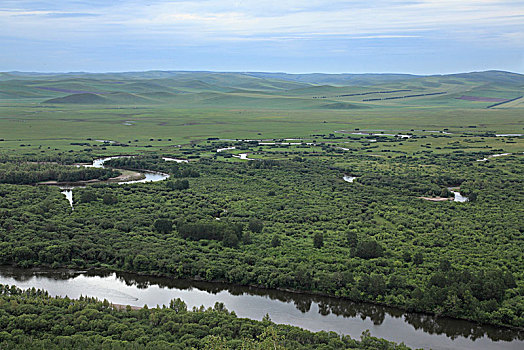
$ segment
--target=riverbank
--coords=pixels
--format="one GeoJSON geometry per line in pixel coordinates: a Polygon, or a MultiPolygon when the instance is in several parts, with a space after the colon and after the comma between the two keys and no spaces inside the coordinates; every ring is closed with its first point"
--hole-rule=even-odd
{"type": "Polygon", "coordinates": [[[143,309],[143,307],[133,306],[125,304],[119,304],[111,303],[111,306],[116,310],[139,310],[143,309]]]}
{"type": "Polygon", "coordinates": [[[35,185],[65,186],[83,186],[92,184],[115,183],[129,181],[136,181],[141,180],[147,177],[141,172],[124,169],[113,169],[121,172],[121,175],[111,178],[104,180],[95,179],[82,181],[70,182],[49,181],[36,183],[35,185]]]}
{"type": "Polygon", "coordinates": [[[14,349],[25,348],[63,349],[68,348],[115,348],[182,349],[194,348],[203,349],[237,349],[240,343],[246,348],[270,348],[287,349],[363,349],[408,350],[407,346],[372,337],[368,332],[362,332],[360,339],[329,332],[312,332],[293,326],[278,324],[267,318],[260,320],[252,320],[240,317],[230,311],[221,303],[215,303],[212,307],[188,309],[187,304],[178,298],[172,300],[167,307],[157,307],[138,309],[117,309],[108,302],[84,297],[76,298],[52,297],[43,289],[21,289],[8,286],[0,286],[0,313],[9,320],[8,326],[2,329],[0,343],[2,348],[14,349]],[[39,326],[28,328],[28,322],[39,326]],[[26,312],[20,313],[22,307],[26,312]]]}
{"type": "Polygon", "coordinates": [[[371,329],[371,335],[397,342],[403,342],[414,348],[448,349],[458,347],[465,349],[518,349],[518,345],[524,345],[524,334],[513,330],[442,317],[437,317],[419,313],[404,312],[399,309],[367,303],[355,303],[342,298],[326,297],[309,293],[288,292],[280,290],[241,286],[217,282],[196,281],[157,277],[100,269],[74,272],[75,270],[0,268],[0,284],[15,284],[23,288],[46,288],[52,296],[68,296],[74,299],[84,296],[91,296],[102,300],[107,299],[109,303],[121,305],[116,307],[126,309],[128,305],[139,308],[147,304],[149,309],[164,305],[169,305],[171,300],[180,298],[187,304],[188,308],[213,307],[216,302],[223,303],[227,309],[235,312],[240,317],[259,320],[268,314],[275,323],[292,325],[316,332],[322,330],[349,335],[354,338],[358,338],[362,332],[371,329]]]}
{"type": "MultiPolygon", "coordinates": [[[[146,285],[153,283],[165,283],[165,286],[170,286],[169,281],[175,281],[184,285],[192,285],[211,290],[232,290],[248,292],[258,295],[270,295],[274,296],[279,293],[285,293],[287,296],[282,300],[288,300],[294,296],[298,298],[327,298],[353,304],[358,304],[367,305],[371,308],[376,307],[381,307],[391,309],[391,314],[401,314],[406,313],[419,315],[425,318],[429,317],[442,320],[451,320],[461,322],[463,321],[472,323],[471,328],[486,326],[498,328],[502,330],[520,332],[524,332],[524,327],[517,327],[509,325],[481,322],[472,318],[444,316],[419,309],[415,309],[396,304],[391,304],[366,300],[353,300],[347,297],[334,295],[316,291],[304,291],[285,288],[268,288],[259,285],[230,283],[223,280],[207,280],[200,278],[190,278],[180,279],[170,275],[161,273],[146,273],[114,268],[87,267],[87,269],[79,270],[65,266],[58,269],[51,269],[50,267],[40,266],[28,270],[22,269],[28,271],[34,271],[36,275],[55,272],[58,274],[72,275],[77,274],[84,274],[96,276],[103,276],[115,274],[126,280],[148,281],[146,285]]],[[[12,266],[0,266],[0,272],[5,268],[21,269],[12,266]]],[[[129,304],[121,304],[125,307],[129,304]]],[[[524,341],[524,333],[521,336],[524,341]]]]}
{"type": "MultiPolygon", "coordinates": [[[[138,169],[121,167],[123,168],[111,168],[121,173],[118,176],[104,180],[94,179],[82,181],[69,182],[65,181],[48,181],[35,183],[32,185],[45,185],[71,187],[81,187],[92,184],[117,183],[130,183],[151,182],[160,181],[169,177],[169,174],[145,169],[138,169]]],[[[105,168],[104,163],[109,160],[113,159],[135,157],[132,155],[120,155],[116,156],[112,156],[94,159],[92,163],[80,163],[74,164],[79,167],[96,168],[105,168]]]]}
{"type": "MultiPolygon", "coordinates": [[[[396,304],[390,304],[382,302],[370,301],[354,300],[347,297],[341,296],[315,291],[304,291],[285,288],[267,288],[260,285],[244,284],[238,284],[230,283],[224,280],[207,280],[200,278],[187,278],[186,281],[201,283],[208,283],[220,286],[226,285],[235,288],[250,288],[264,292],[269,292],[274,291],[309,297],[320,297],[331,298],[354,303],[361,303],[383,307],[394,308],[401,312],[405,312],[416,313],[422,315],[451,319],[459,321],[466,321],[475,323],[479,325],[498,327],[510,330],[514,330],[520,332],[524,332],[524,327],[517,327],[510,325],[481,322],[473,318],[442,316],[439,314],[428,312],[424,310],[411,308],[396,304]]],[[[118,269],[106,269],[94,268],[89,271],[96,272],[106,272],[115,273],[132,274],[146,278],[160,278],[175,279],[175,277],[165,274],[152,274],[129,271],[118,269]]]]}
{"type": "MultiPolygon", "coordinates": [[[[438,195],[441,186],[432,186],[434,177],[417,173],[427,168],[417,166],[416,174],[398,175],[393,179],[370,167],[368,175],[357,186],[342,181],[342,174],[364,174],[363,169],[353,166],[326,168],[326,163],[294,161],[273,164],[270,169],[258,169],[260,162],[248,164],[202,161],[186,166],[165,163],[157,157],[124,160],[105,163],[119,167],[125,165],[170,172],[178,179],[177,170],[196,170],[201,176],[189,179],[190,190],[175,190],[163,185],[105,186],[90,187],[96,201],[85,203],[73,213],[56,199],[56,214],[50,221],[45,211],[28,225],[26,218],[17,214],[33,211],[32,203],[16,202],[17,197],[45,198],[57,197],[56,191],[49,191],[7,187],[4,191],[12,203],[21,203],[11,214],[13,225],[4,248],[5,260],[24,266],[40,265],[105,266],[154,274],[158,272],[182,278],[207,279],[343,297],[353,300],[374,301],[378,304],[399,306],[409,310],[426,311],[489,323],[505,323],[522,326],[518,288],[519,284],[518,264],[510,265],[509,256],[519,257],[518,236],[508,237],[505,232],[518,232],[516,196],[511,196],[519,181],[504,182],[505,188],[486,188],[477,202],[463,205],[428,205],[421,200],[413,200],[419,188],[438,195]],[[160,231],[154,223],[166,218],[173,226],[182,221],[211,223],[223,209],[229,210],[222,218],[219,229],[245,227],[237,233],[238,242],[232,247],[217,238],[194,240],[182,236],[174,229],[160,231]],[[108,191],[118,200],[117,205],[100,205],[101,200],[108,191]],[[33,227],[35,235],[54,238],[35,242],[25,229],[33,227]],[[258,219],[263,223],[262,230],[250,230],[248,224],[258,219]],[[323,232],[323,245],[318,247],[314,240],[316,231],[323,232]],[[490,238],[486,231],[494,236],[507,237],[513,245],[490,238]],[[362,243],[375,243],[367,254],[362,243]],[[501,219],[498,208],[508,207],[501,219]],[[488,224],[503,221],[507,224],[502,226],[488,224]],[[500,258],[502,247],[508,259],[500,258]],[[448,307],[450,299],[456,307],[448,307]],[[440,260],[448,264],[440,267],[440,260]]],[[[459,178],[452,176],[443,183],[458,185],[461,179],[477,178],[466,167],[459,178]]],[[[499,176],[497,164],[487,166],[475,163],[476,167],[499,176]]],[[[464,186],[465,194],[475,193],[467,182],[464,186]]],[[[403,161],[395,172],[404,170],[403,161]]]]}

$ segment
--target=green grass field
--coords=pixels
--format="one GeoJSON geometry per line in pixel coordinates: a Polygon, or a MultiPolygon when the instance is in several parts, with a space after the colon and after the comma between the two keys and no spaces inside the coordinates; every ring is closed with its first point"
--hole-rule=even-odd
{"type": "MultiPolygon", "coordinates": [[[[200,143],[210,138],[237,139],[265,139],[296,138],[313,139],[314,135],[335,135],[346,137],[351,134],[334,133],[342,130],[348,132],[363,131],[423,135],[429,136],[445,130],[452,133],[451,138],[431,138],[431,146],[436,153],[445,152],[449,142],[463,142],[464,135],[497,134],[520,134],[524,132],[522,99],[490,109],[486,108],[493,102],[461,100],[457,97],[466,96],[511,99],[524,95],[524,78],[520,75],[498,72],[472,73],[468,75],[420,77],[393,80],[372,78],[358,80],[359,85],[342,85],[333,77],[323,78],[338,83],[331,85],[311,82],[284,80],[278,76],[267,78],[237,73],[192,73],[165,75],[151,72],[142,74],[58,76],[20,76],[4,73],[0,78],[0,150],[12,152],[33,153],[78,151],[87,147],[72,144],[87,143],[97,146],[98,153],[113,153],[112,146],[102,150],[104,144],[93,140],[110,140],[131,146],[124,151],[134,153],[155,150],[172,151],[171,147],[181,144],[200,143]],[[381,100],[376,99],[436,93],[444,94],[381,100]]],[[[522,138],[505,139],[498,137],[486,137],[475,144],[479,150],[487,146],[507,152],[523,152],[522,138]]],[[[425,138],[394,145],[395,150],[411,153],[416,152],[427,143],[425,138]]],[[[115,153],[121,153],[122,149],[114,148],[115,153]]],[[[352,139],[367,137],[351,135],[352,139]]],[[[379,151],[383,148],[379,141],[379,151]]]]}

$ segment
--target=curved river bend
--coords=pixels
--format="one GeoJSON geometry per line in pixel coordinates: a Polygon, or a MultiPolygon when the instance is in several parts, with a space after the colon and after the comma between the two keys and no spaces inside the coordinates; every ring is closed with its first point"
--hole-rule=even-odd
{"type": "MultiPolygon", "coordinates": [[[[453,190],[457,188],[448,187],[448,189],[454,196],[453,201],[458,202],[466,202],[470,200],[459,192],[453,190]]],[[[357,177],[345,174],[344,176],[343,174],[343,180],[347,182],[352,183],[357,179],[357,177]]]]}
{"type": "Polygon", "coordinates": [[[0,271],[0,284],[16,285],[23,289],[34,287],[48,290],[50,294],[78,298],[81,294],[108,300],[113,303],[142,306],[146,304],[150,307],[166,304],[173,298],[180,298],[187,303],[188,307],[199,306],[211,307],[216,302],[223,302],[230,311],[234,311],[240,317],[261,320],[267,312],[274,322],[297,326],[313,331],[326,330],[348,335],[358,339],[364,330],[369,329],[373,336],[405,344],[414,348],[451,349],[508,349],[515,350],[524,348],[524,333],[512,330],[490,326],[484,326],[471,322],[404,312],[398,309],[363,303],[356,303],[341,299],[246,287],[233,286],[228,284],[197,282],[164,278],[145,277],[134,274],[107,272],[82,272],[66,270],[32,270],[2,267],[0,271]]]}
{"type": "MultiPolygon", "coordinates": [[[[127,181],[120,181],[116,183],[123,184],[143,183],[150,182],[154,182],[161,181],[167,179],[170,175],[159,172],[149,171],[140,171],[140,174],[144,175],[144,177],[140,179],[127,181]]],[[[100,158],[94,160],[92,164],[83,165],[84,167],[99,168],[105,168],[104,163],[109,160],[113,159],[133,157],[131,156],[114,156],[110,157],[100,158]]],[[[84,186],[60,186],[61,192],[66,198],[70,204],[70,205],[73,210],[73,194],[72,189],[80,187],[86,187],[84,186]]],[[[166,161],[187,162],[187,160],[182,160],[170,158],[162,158],[166,161]]]]}
{"type": "MultiPolygon", "coordinates": [[[[172,298],[182,298],[190,307],[203,305],[207,307],[213,306],[215,302],[222,302],[230,311],[235,311],[238,316],[260,320],[267,312],[274,322],[293,325],[313,331],[327,330],[349,335],[357,339],[364,330],[369,329],[372,335],[416,348],[447,349],[524,349],[524,333],[508,329],[481,325],[471,322],[414,313],[407,313],[398,309],[363,303],[356,303],[341,299],[222,284],[147,277],[137,275],[107,272],[80,272],[61,270],[29,270],[0,267],[0,284],[16,285],[21,288],[39,288],[48,290],[50,294],[78,298],[81,294],[108,300],[113,303],[137,306],[147,305],[151,307],[168,303],[172,298]]],[[[142,171],[144,178],[120,183],[138,183],[160,181],[170,176],[162,173],[142,171]]],[[[103,167],[107,160],[126,156],[118,156],[96,159],[89,167],[103,167]]],[[[72,186],[61,191],[72,205],[72,186]]],[[[456,201],[467,201],[457,192],[453,191],[456,201]]],[[[352,183],[356,177],[345,175],[344,180],[352,183]]],[[[238,158],[247,159],[247,154],[241,154],[238,158]]]]}

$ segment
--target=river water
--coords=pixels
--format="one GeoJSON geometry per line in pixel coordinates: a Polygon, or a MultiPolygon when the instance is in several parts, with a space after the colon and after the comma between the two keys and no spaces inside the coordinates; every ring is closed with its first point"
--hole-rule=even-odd
{"type": "Polygon", "coordinates": [[[242,154],[234,155],[232,156],[243,160],[255,160],[253,159],[248,157],[248,153],[240,153],[242,154]]]}
{"type": "MultiPolygon", "coordinates": [[[[140,179],[136,180],[124,181],[119,181],[118,184],[126,184],[141,183],[154,182],[161,181],[167,179],[170,175],[162,173],[151,171],[141,171],[140,173],[144,175],[144,177],[140,179]]],[[[109,160],[113,159],[122,158],[128,158],[133,156],[114,156],[110,157],[100,158],[93,160],[93,164],[85,164],[81,166],[87,167],[96,168],[105,168],[104,163],[109,160]]],[[[73,200],[73,188],[84,187],[86,186],[60,186],[61,192],[66,197],[71,207],[74,211],[73,200]]],[[[166,161],[188,162],[186,160],[182,160],[171,158],[162,158],[166,161]]]]}
{"type": "Polygon", "coordinates": [[[454,194],[454,199],[452,199],[456,202],[465,202],[469,201],[469,199],[461,194],[461,193],[456,191],[450,190],[450,192],[454,194]]]}
{"type": "Polygon", "coordinates": [[[168,157],[163,157],[162,159],[165,161],[172,161],[178,163],[188,163],[189,161],[185,159],[180,159],[168,157]]]}
{"type": "Polygon", "coordinates": [[[356,178],[356,177],[348,175],[344,175],[343,178],[344,181],[352,183],[356,178]]]}
{"type": "Polygon", "coordinates": [[[403,342],[412,348],[439,349],[524,349],[524,333],[512,330],[490,326],[484,326],[471,322],[404,312],[398,309],[363,303],[354,303],[347,300],[223,284],[161,278],[145,277],[133,274],[106,272],[78,272],[67,270],[22,269],[2,267],[0,271],[0,283],[26,288],[34,287],[48,290],[50,294],[78,298],[81,294],[108,300],[113,303],[142,306],[146,304],[150,307],[166,304],[173,298],[182,298],[190,307],[203,305],[210,308],[216,302],[222,302],[230,311],[234,311],[240,317],[261,320],[267,312],[274,322],[297,326],[313,331],[326,330],[348,335],[358,339],[364,330],[369,329],[372,335],[397,342],[403,342]]]}

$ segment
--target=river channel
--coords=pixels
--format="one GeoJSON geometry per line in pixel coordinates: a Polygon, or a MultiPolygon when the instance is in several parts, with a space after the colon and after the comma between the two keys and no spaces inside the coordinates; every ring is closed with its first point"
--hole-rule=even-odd
{"type": "Polygon", "coordinates": [[[33,287],[47,290],[52,295],[68,296],[74,298],[84,295],[105,299],[113,303],[142,306],[146,304],[150,307],[166,304],[173,298],[182,298],[190,307],[203,305],[210,308],[216,302],[223,302],[229,311],[234,311],[240,317],[261,320],[267,312],[273,322],[294,325],[313,331],[326,330],[348,335],[358,339],[364,330],[369,329],[373,336],[404,343],[412,348],[438,349],[524,349],[524,333],[508,329],[482,325],[471,322],[415,313],[407,313],[399,309],[363,303],[356,303],[341,299],[224,284],[139,276],[135,274],[119,273],[99,271],[95,272],[84,272],[65,270],[24,269],[0,267],[0,284],[16,285],[23,289],[33,287]]]}
{"type": "MultiPolygon", "coordinates": [[[[127,181],[119,181],[118,184],[128,184],[139,183],[154,182],[161,181],[166,179],[170,176],[164,173],[151,171],[141,170],[140,173],[144,176],[139,179],[127,181]]],[[[109,157],[95,159],[92,164],[85,164],[81,166],[87,167],[96,168],[105,168],[104,163],[109,160],[114,159],[120,158],[131,157],[132,156],[115,156],[109,157]]],[[[62,190],[61,192],[66,198],[70,204],[71,208],[74,209],[73,204],[73,189],[79,187],[85,187],[83,186],[59,186],[62,190]]],[[[186,160],[181,160],[170,158],[162,158],[166,161],[188,162],[186,160]]]]}

